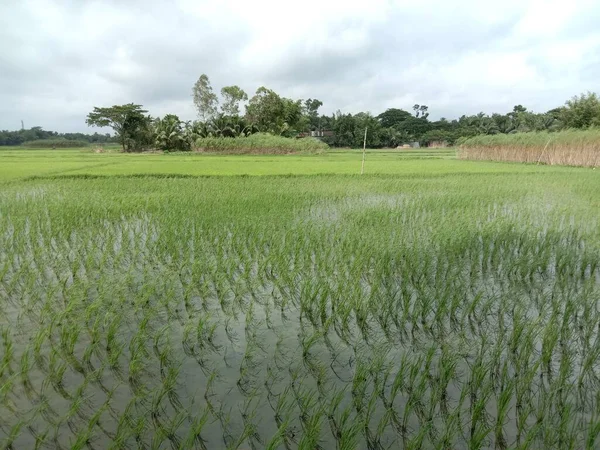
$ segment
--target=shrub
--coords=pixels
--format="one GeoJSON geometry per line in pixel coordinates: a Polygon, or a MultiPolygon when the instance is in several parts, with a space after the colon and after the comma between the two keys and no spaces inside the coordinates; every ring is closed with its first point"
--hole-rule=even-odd
{"type": "Polygon", "coordinates": [[[266,133],[258,133],[245,137],[230,138],[226,137],[210,137],[196,139],[195,151],[213,152],[234,153],[253,153],[280,154],[302,152],[319,152],[329,149],[328,145],[318,139],[312,138],[305,138],[299,139],[276,136],[266,133]]]}

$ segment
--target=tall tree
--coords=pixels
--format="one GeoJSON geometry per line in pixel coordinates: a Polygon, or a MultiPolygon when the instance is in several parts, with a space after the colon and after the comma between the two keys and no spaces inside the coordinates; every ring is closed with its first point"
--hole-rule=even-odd
{"type": "Polygon", "coordinates": [[[144,115],[148,112],[143,109],[141,105],[130,103],[123,105],[115,105],[111,107],[94,107],[94,110],[88,114],[86,121],[87,126],[110,127],[115,131],[117,139],[122,146],[124,151],[130,151],[139,148],[143,143],[145,133],[149,125],[149,118],[144,115]]]}
{"type": "Polygon", "coordinates": [[[270,132],[276,134],[281,134],[286,128],[285,121],[286,109],[286,105],[283,99],[273,91],[263,86],[258,88],[255,95],[250,99],[246,109],[246,115],[248,120],[256,124],[260,130],[264,132],[270,132]]]}
{"type": "Polygon", "coordinates": [[[320,119],[318,113],[319,108],[323,105],[323,102],[317,99],[313,99],[309,98],[310,99],[304,101],[303,109],[308,119],[309,127],[313,130],[320,128],[320,119]]]}
{"type": "Polygon", "coordinates": [[[240,112],[240,102],[248,100],[248,96],[245,91],[235,84],[231,86],[226,86],[221,89],[221,94],[223,98],[223,103],[221,107],[222,113],[229,116],[239,116],[240,112]]]}
{"type": "Polygon", "coordinates": [[[194,104],[198,112],[199,117],[205,122],[214,117],[217,112],[218,102],[218,97],[213,91],[209,78],[206,74],[202,74],[194,85],[192,91],[194,104]]]}
{"type": "Polygon", "coordinates": [[[396,108],[389,108],[384,112],[380,114],[376,117],[380,122],[382,127],[387,128],[394,127],[398,125],[403,121],[408,119],[412,117],[410,113],[404,110],[396,108]]]}

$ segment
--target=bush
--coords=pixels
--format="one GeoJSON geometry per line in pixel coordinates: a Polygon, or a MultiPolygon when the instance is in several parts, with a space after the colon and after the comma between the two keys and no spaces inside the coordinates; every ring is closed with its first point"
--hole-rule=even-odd
{"type": "Polygon", "coordinates": [[[76,140],[60,139],[45,139],[41,140],[28,141],[22,144],[23,147],[34,148],[77,148],[84,147],[88,146],[88,142],[76,140]]]}
{"type": "Polygon", "coordinates": [[[230,138],[228,137],[210,137],[197,139],[195,149],[197,151],[212,152],[235,153],[251,153],[280,154],[302,152],[307,152],[311,153],[325,151],[330,147],[320,140],[313,138],[303,138],[299,139],[276,136],[266,133],[258,133],[245,137],[230,138]]]}

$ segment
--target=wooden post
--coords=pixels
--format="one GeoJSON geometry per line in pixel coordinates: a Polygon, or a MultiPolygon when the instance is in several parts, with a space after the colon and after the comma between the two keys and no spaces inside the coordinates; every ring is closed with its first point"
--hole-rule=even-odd
{"type": "Polygon", "coordinates": [[[364,172],[365,156],[366,151],[366,147],[367,129],[369,128],[365,128],[364,140],[363,145],[363,152],[361,168],[361,176],[364,172]]]}

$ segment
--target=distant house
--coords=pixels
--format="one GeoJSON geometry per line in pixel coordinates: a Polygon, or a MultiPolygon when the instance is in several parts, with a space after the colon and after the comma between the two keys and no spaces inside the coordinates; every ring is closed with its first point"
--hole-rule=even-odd
{"type": "Polygon", "coordinates": [[[297,137],[300,138],[309,137],[313,137],[319,139],[327,137],[334,137],[335,133],[331,130],[311,130],[313,131],[308,131],[299,133],[297,137]]]}

